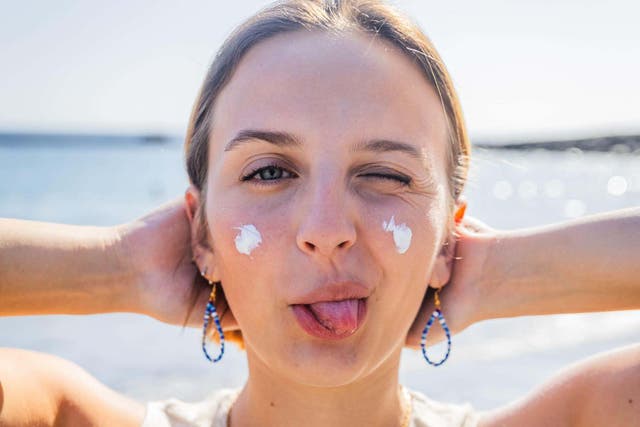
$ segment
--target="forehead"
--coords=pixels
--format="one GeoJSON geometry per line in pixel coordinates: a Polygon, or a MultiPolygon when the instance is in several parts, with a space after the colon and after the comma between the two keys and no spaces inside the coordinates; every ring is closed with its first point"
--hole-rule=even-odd
{"type": "Polygon", "coordinates": [[[332,34],[319,31],[299,31],[279,35],[259,43],[248,51],[237,67],[232,77],[217,99],[214,107],[211,141],[213,152],[221,152],[226,142],[242,129],[263,129],[291,132],[312,144],[320,141],[325,150],[329,144],[346,144],[368,138],[384,138],[404,140],[416,144],[431,157],[442,159],[446,140],[446,121],[438,94],[411,59],[389,43],[361,33],[332,34]]]}

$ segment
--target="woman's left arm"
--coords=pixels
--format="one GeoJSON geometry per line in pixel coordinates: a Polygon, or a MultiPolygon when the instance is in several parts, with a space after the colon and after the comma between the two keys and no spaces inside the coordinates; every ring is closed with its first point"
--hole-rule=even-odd
{"type": "MultiPolygon", "coordinates": [[[[640,208],[629,208],[541,227],[509,231],[496,231],[473,219],[465,219],[459,227],[459,237],[456,243],[451,278],[440,294],[442,308],[451,332],[457,333],[474,323],[489,319],[535,315],[640,309],[640,208]]],[[[415,348],[419,345],[421,331],[426,321],[435,308],[432,294],[428,292],[406,339],[407,346],[415,348]]],[[[430,338],[435,342],[444,339],[444,332],[437,327],[430,338]]]]}
{"type": "Polygon", "coordinates": [[[497,233],[485,265],[480,282],[482,289],[479,319],[533,315],[640,309],[640,207],[598,214],[544,227],[497,233]]]}
{"type": "MultiPolygon", "coordinates": [[[[634,208],[594,215],[554,225],[516,231],[502,232],[487,228],[473,231],[461,228],[451,279],[440,295],[444,312],[452,332],[458,332],[473,323],[488,319],[532,315],[640,309],[640,209],[634,208]]],[[[640,423],[640,346],[636,344],[591,357],[568,367],[524,398],[505,407],[484,413],[480,427],[511,425],[585,426],[598,425],[625,426],[640,423]]],[[[421,317],[412,327],[407,339],[408,346],[416,346],[424,320],[434,308],[431,298],[426,298],[421,309],[421,317]]],[[[437,341],[445,336],[437,327],[432,339],[437,341]]]]}
{"type": "Polygon", "coordinates": [[[572,364],[539,386],[526,396],[503,407],[481,413],[478,427],[524,426],[571,427],[589,427],[594,426],[623,427],[640,425],[640,343],[597,354],[572,364]]]}

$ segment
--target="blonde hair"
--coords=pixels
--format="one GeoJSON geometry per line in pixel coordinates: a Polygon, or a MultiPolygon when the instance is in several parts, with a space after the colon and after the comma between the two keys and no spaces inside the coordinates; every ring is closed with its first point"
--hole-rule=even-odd
{"type": "MultiPolygon", "coordinates": [[[[203,214],[205,203],[204,191],[208,167],[209,136],[214,118],[212,112],[215,101],[223,88],[230,79],[243,56],[255,45],[276,35],[296,31],[326,31],[338,34],[358,31],[389,42],[410,58],[420,69],[424,77],[438,93],[448,126],[447,172],[449,188],[447,195],[448,219],[449,230],[453,230],[453,219],[454,205],[462,192],[467,175],[470,146],[461,107],[450,76],[434,46],[417,25],[391,6],[379,0],[286,0],[276,2],[258,12],[236,28],[222,45],[209,68],[193,108],[185,141],[186,166],[190,181],[201,193],[198,220],[201,241],[206,244],[206,222],[203,214]]],[[[200,292],[210,288],[203,285],[201,277],[197,275],[200,284],[194,288],[194,303],[200,292]]],[[[241,332],[227,334],[229,338],[242,346],[243,342],[241,332]]]]}

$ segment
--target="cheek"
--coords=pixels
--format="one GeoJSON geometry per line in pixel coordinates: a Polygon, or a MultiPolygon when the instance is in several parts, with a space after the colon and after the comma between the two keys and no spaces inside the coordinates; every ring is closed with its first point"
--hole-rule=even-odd
{"type": "Polygon", "coordinates": [[[363,246],[369,250],[360,265],[367,266],[376,266],[379,272],[377,289],[370,302],[371,318],[372,323],[379,332],[379,336],[402,338],[412,323],[424,297],[428,284],[430,273],[437,254],[438,240],[441,234],[441,226],[436,219],[437,215],[430,215],[423,205],[420,209],[402,203],[371,214],[362,227],[363,246]]]}
{"type": "Polygon", "coordinates": [[[275,270],[277,264],[272,261],[278,259],[284,255],[279,237],[283,219],[276,216],[266,215],[254,211],[257,207],[246,209],[213,209],[208,216],[210,228],[214,259],[219,272],[219,277],[222,282],[229,301],[232,306],[238,306],[233,303],[237,301],[243,304],[252,300],[259,300],[273,290],[267,288],[278,281],[272,280],[278,274],[275,270]]]}
{"type": "Polygon", "coordinates": [[[395,219],[395,215],[392,215],[390,219],[382,222],[382,227],[385,232],[392,234],[396,251],[400,254],[406,253],[411,244],[413,233],[410,227],[405,223],[396,223],[395,219]]]}
{"type": "Polygon", "coordinates": [[[246,261],[257,260],[267,252],[272,251],[274,242],[273,236],[279,235],[278,230],[282,229],[284,219],[274,211],[256,203],[245,203],[239,206],[213,206],[208,215],[214,251],[216,250],[221,254],[225,254],[225,258],[230,257],[236,257],[246,261]]]}
{"type": "Polygon", "coordinates": [[[383,282],[387,283],[392,293],[400,299],[412,297],[414,293],[418,293],[426,286],[430,273],[439,250],[439,242],[442,236],[444,223],[438,220],[439,216],[436,211],[436,207],[416,209],[412,207],[408,208],[404,205],[395,208],[391,208],[379,213],[368,221],[366,232],[369,236],[368,240],[374,256],[382,267],[384,272],[383,282]]]}
{"type": "Polygon", "coordinates": [[[261,234],[254,224],[243,224],[239,226],[233,227],[233,229],[238,231],[234,239],[235,248],[240,254],[251,255],[251,252],[260,246],[262,242],[262,236],[261,234]]]}
{"type": "Polygon", "coordinates": [[[381,252],[385,252],[397,262],[403,263],[407,261],[409,262],[417,256],[427,256],[436,241],[440,239],[442,226],[439,221],[440,214],[436,203],[426,205],[418,205],[406,203],[397,203],[386,206],[382,209],[378,210],[368,218],[362,228],[364,233],[370,234],[372,239],[377,239],[381,243],[377,246],[381,252]]]}

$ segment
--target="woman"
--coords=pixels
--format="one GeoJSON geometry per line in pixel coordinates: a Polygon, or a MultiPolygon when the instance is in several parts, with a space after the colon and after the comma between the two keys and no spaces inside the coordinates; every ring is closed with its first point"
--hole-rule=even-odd
{"type": "MultiPolygon", "coordinates": [[[[619,400],[637,391],[639,347],[635,346],[578,365],[524,400],[492,412],[478,413],[468,405],[446,405],[398,384],[399,355],[404,345],[417,346],[437,298],[427,288],[442,289],[441,307],[454,333],[481,319],[529,314],[639,308],[637,264],[618,248],[598,246],[597,233],[619,233],[627,252],[639,244],[624,238],[626,229],[639,229],[637,210],[527,234],[468,233],[461,225],[466,205],[461,198],[470,148],[459,105],[448,74],[432,45],[416,27],[382,3],[356,0],[339,2],[295,1],[281,2],[251,18],[231,35],[214,60],[195,105],[185,146],[190,181],[184,204],[187,220],[174,206],[116,230],[84,228],[84,236],[70,238],[71,229],[55,228],[55,249],[43,246],[36,252],[48,262],[29,264],[30,273],[24,274],[25,255],[14,249],[3,269],[3,314],[126,311],[145,313],[173,323],[183,320],[188,300],[200,309],[210,300],[207,335],[218,335],[217,312],[226,337],[245,346],[250,376],[242,390],[220,390],[199,404],[189,405],[174,399],[142,406],[110,391],[67,362],[23,351],[3,350],[2,376],[5,405],[0,420],[9,426],[35,422],[58,425],[307,425],[428,426],[569,425],[621,425],[638,419],[637,404],[619,400]],[[179,242],[189,235],[190,255],[171,273],[180,280],[164,281],[157,273],[189,251],[182,245],[144,253],[139,248],[160,248],[154,239],[179,242]],[[89,295],[70,292],[83,278],[83,270],[99,279],[89,295]],[[567,271],[566,264],[553,263],[552,251],[583,261],[584,269],[567,271]],[[66,283],[73,251],[85,260],[75,282],[66,283]],[[193,278],[192,260],[199,272],[193,298],[184,283],[193,278]],[[602,254],[616,258],[617,269],[602,271],[602,254]],[[576,289],[558,288],[559,273],[576,289]],[[615,283],[616,291],[602,295],[603,284],[615,283]],[[46,290],[37,273],[49,275],[46,290]],[[169,235],[148,234],[154,227],[169,235]],[[607,374],[585,375],[606,368],[607,374]]],[[[3,230],[16,230],[13,242],[30,240],[23,223],[6,221],[3,230]]],[[[30,231],[36,241],[53,229],[43,225],[30,231]]],[[[224,351],[204,348],[206,357],[220,362],[224,351]]],[[[197,309],[186,321],[193,325],[203,314],[197,309]]]]}

